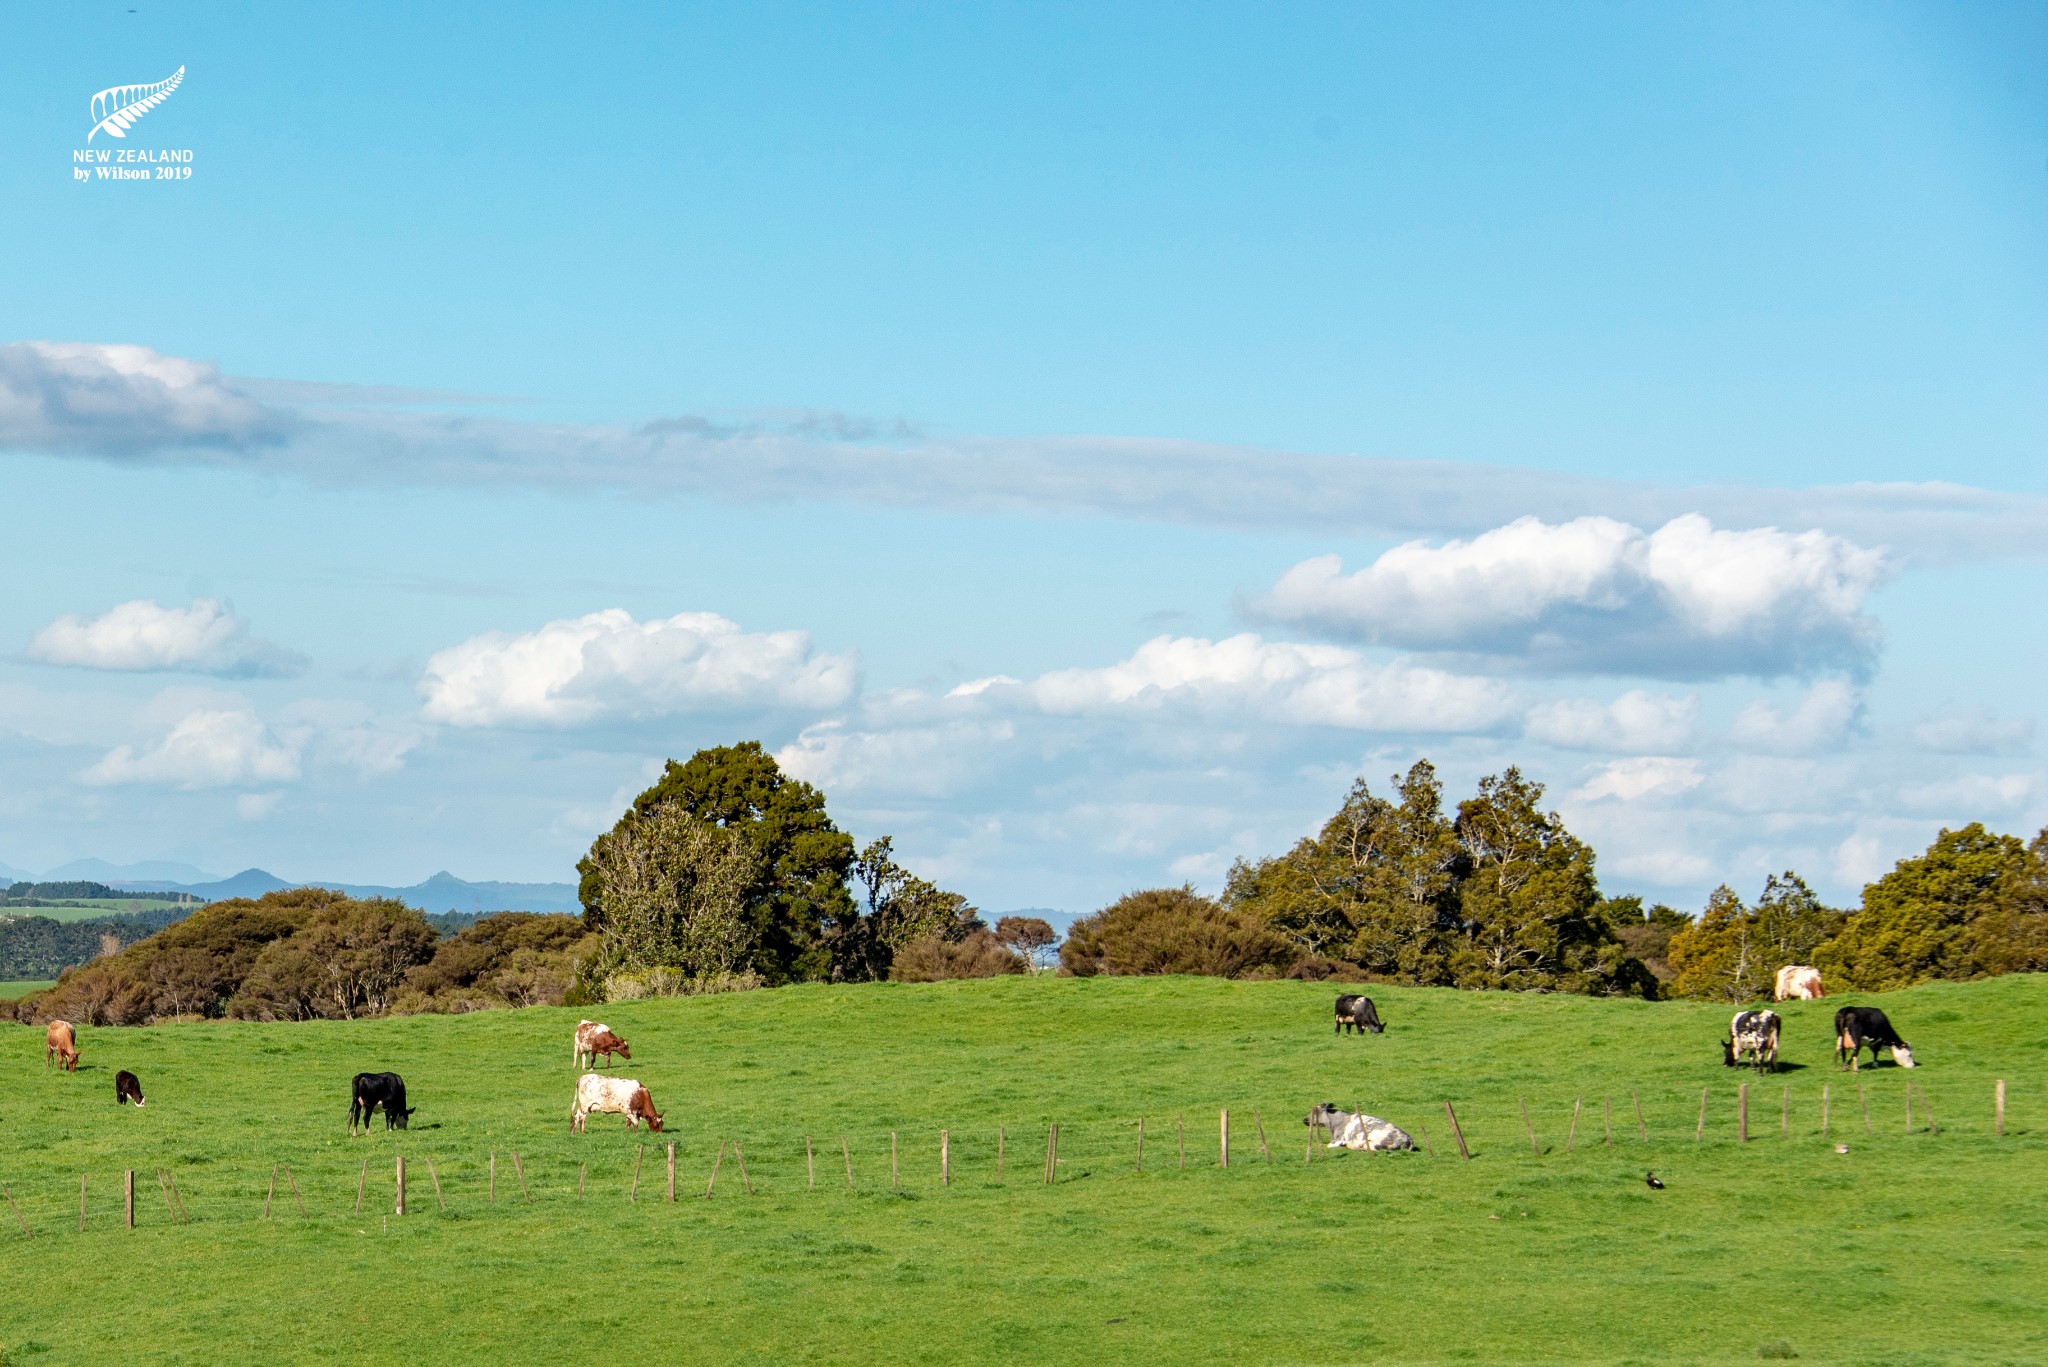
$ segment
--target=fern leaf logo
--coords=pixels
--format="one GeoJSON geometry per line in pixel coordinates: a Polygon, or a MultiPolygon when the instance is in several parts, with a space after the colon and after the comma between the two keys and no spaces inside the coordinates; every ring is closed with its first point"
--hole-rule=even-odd
{"type": "Polygon", "coordinates": [[[115,86],[97,93],[91,99],[91,112],[95,122],[87,141],[103,130],[114,138],[124,138],[129,127],[168,98],[180,86],[186,69],[182,65],[168,79],[151,84],[115,86]]]}

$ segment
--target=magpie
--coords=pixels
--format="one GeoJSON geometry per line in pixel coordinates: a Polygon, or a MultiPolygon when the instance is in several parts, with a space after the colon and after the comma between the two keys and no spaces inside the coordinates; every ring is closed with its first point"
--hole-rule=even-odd
{"type": "Polygon", "coordinates": [[[1653,1190],[1663,1190],[1665,1187],[1665,1183],[1655,1176],[1654,1172],[1646,1172],[1645,1180],[1648,1187],[1653,1190]]]}

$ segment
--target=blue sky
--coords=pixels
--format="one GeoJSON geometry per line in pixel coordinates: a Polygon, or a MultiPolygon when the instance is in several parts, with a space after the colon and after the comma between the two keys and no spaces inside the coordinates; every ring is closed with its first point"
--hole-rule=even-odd
{"type": "Polygon", "coordinates": [[[1436,757],[1453,789],[1519,761],[1601,851],[1604,884],[1686,904],[1792,866],[1840,900],[1948,822],[2033,832],[2048,818],[2038,739],[2048,335],[2048,17],[2036,6],[768,8],[177,6],[17,5],[0,31],[0,483],[10,513],[0,592],[0,864],[38,872],[84,855],[403,884],[445,867],[469,878],[556,879],[666,756],[756,735],[827,791],[835,815],[989,906],[1091,907],[1137,884],[1219,881],[1232,858],[1280,850],[1332,810],[1349,781],[1436,757]],[[76,183],[94,91],[187,74],[124,144],[193,151],[189,181],[76,183]]]}

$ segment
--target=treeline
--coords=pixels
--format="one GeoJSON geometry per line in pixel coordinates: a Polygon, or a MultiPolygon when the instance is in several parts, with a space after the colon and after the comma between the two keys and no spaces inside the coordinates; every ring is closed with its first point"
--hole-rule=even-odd
{"type": "Polygon", "coordinates": [[[397,1012],[457,1012],[498,1007],[561,1003],[571,995],[577,961],[590,947],[576,917],[512,912],[482,917],[455,936],[443,938],[420,912],[393,900],[360,901],[326,889],[290,889],[258,898],[217,901],[146,939],[62,973],[55,986],[15,1003],[18,1018],[35,1021],[56,1017],[94,1025],[136,1025],[191,1017],[269,1020],[343,1019],[397,1012]]]}
{"type": "Polygon", "coordinates": [[[170,901],[179,899],[170,894],[141,892],[119,889],[92,881],[67,881],[63,882],[16,882],[0,891],[0,905],[63,905],[84,901],[170,901]]]}
{"type": "Polygon", "coordinates": [[[183,909],[164,908],[152,911],[66,921],[31,915],[0,918],[0,978],[10,980],[55,978],[63,969],[118,950],[154,934],[187,914],[183,909]]]}
{"type": "Polygon", "coordinates": [[[1867,886],[1855,910],[1827,908],[1794,871],[1771,876],[1753,906],[1723,884],[1696,918],[1634,896],[1604,897],[1595,878],[1595,853],[1540,804],[1544,789],[1512,768],[1481,780],[1474,795],[1447,811],[1434,767],[1423,760],[1379,795],[1361,778],[1322,830],[1279,857],[1236,863],[1219,900],[1186,888],[1141,890],[1074,924],[1060,953],[1072,974],[1159,973],[1350,978],[1415,985],[1749,1001],[1770,997],[1777,969],[1792,963],[1818,966],[1831,990],[1885,991],[1925,981],[2048,969],[2048,830],[2028,845],[1975,824],[1940,834],[1928,849],[1867,886]]]}

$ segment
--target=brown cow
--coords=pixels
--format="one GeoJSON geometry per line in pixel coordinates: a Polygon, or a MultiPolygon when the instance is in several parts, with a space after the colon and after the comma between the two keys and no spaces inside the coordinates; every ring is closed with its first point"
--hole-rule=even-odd
{"type": "Polygon", "coordinates": [[[46,1034],[46,1071],[53,1058],[68,1071],[76,1072],[78,1057],[74,1028],[71,1023],[60,1020],[53,1020],[48,1023],[46,1034]]]}
{"type": "Polygon", "coordinates": [[[597,1067],[600,1054],[604,1056],[605,1066],[609,1066],[610,1054],[615,1053],[628,1060],[632,1057],[627,1043],[620,1037],[614,1034],[606,1024],[584,1020],[576,1028],[574,1042],[574,1065],[597,1067]]]}

